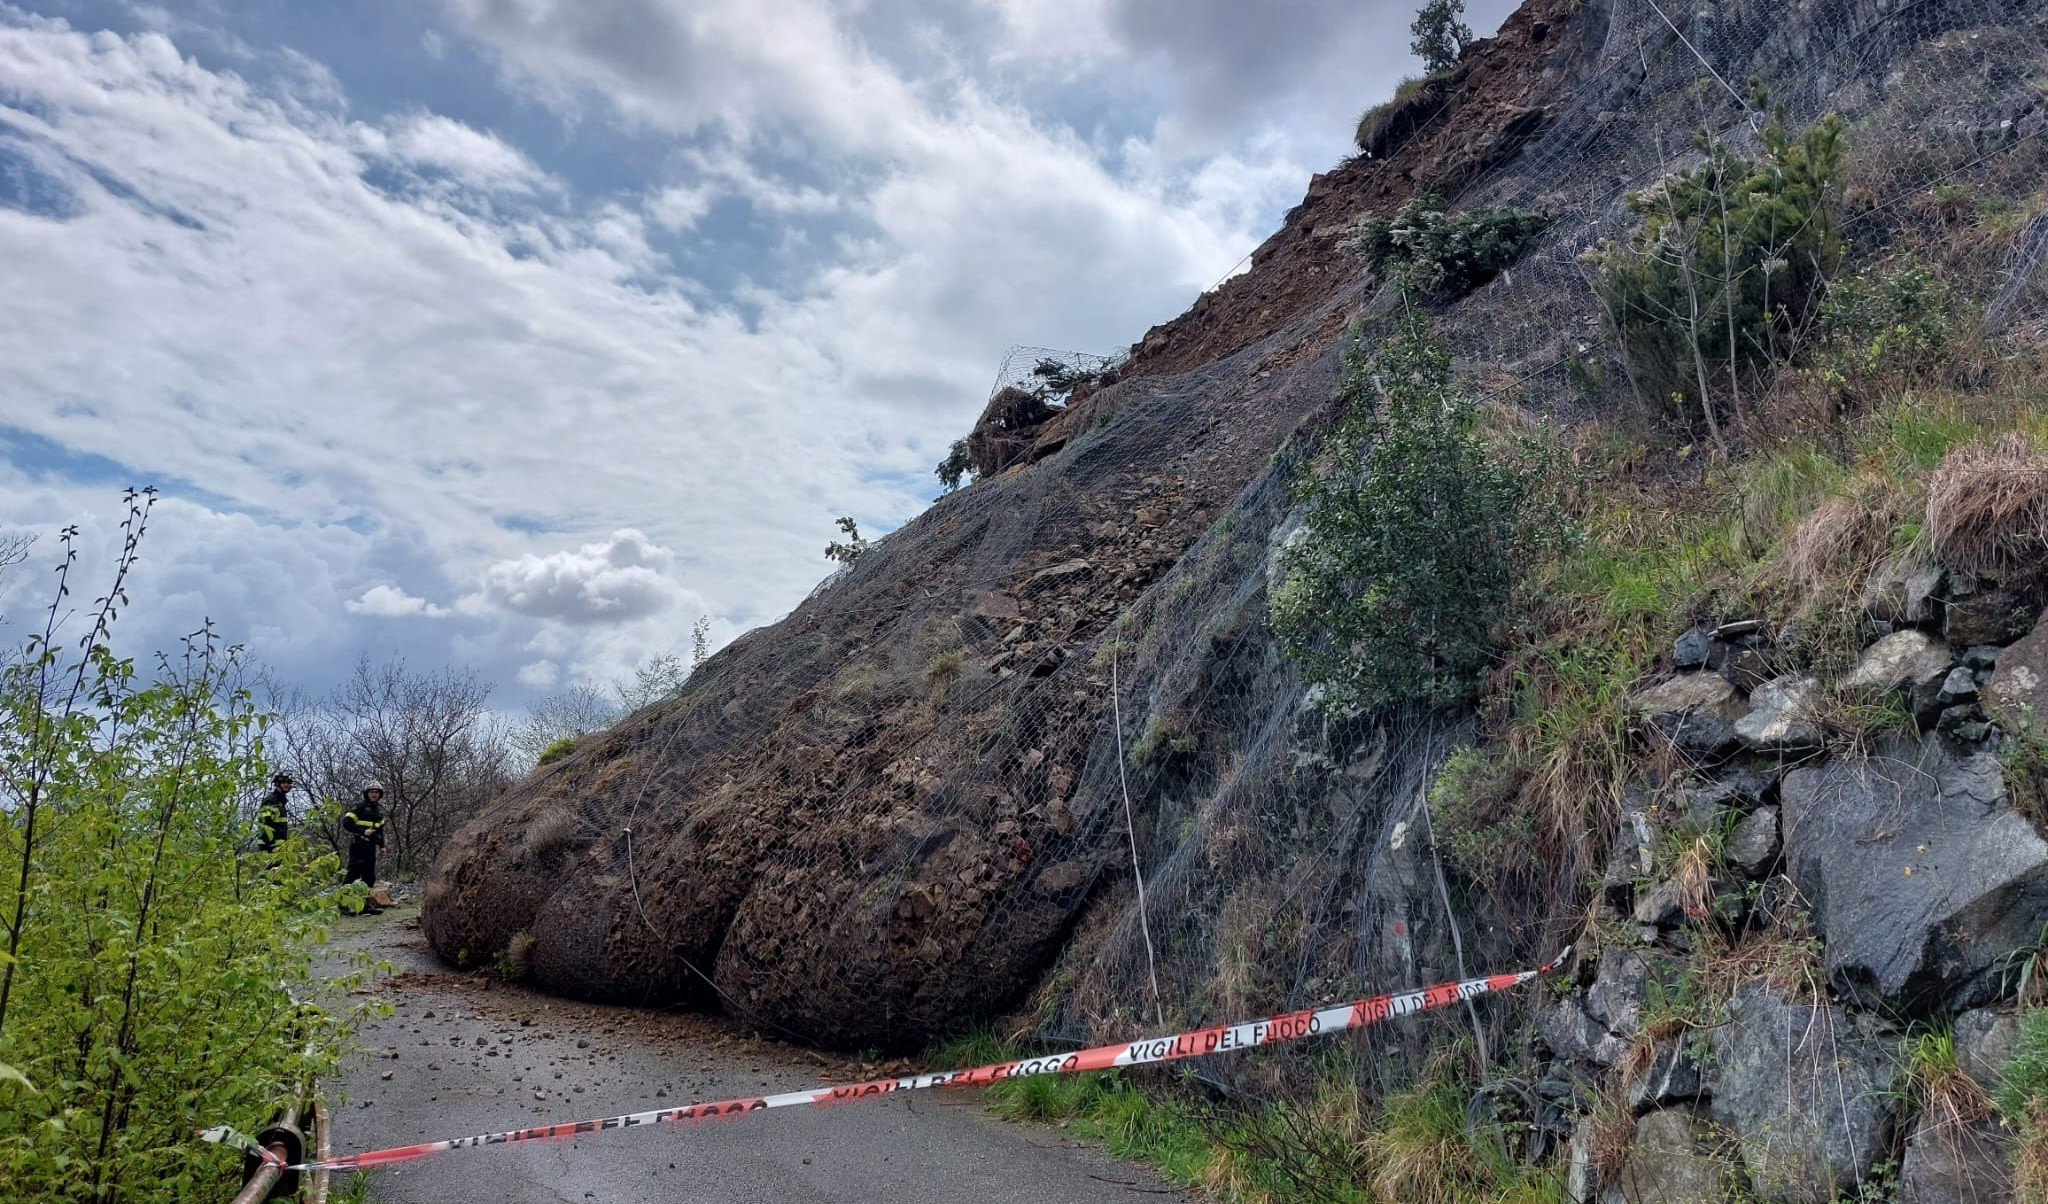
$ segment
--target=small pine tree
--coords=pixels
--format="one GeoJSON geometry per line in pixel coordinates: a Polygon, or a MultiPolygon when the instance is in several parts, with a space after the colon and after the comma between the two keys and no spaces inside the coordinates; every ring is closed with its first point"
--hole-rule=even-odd
{"type": "Polygon", "coordinates": [[[856,520],[851,517],[841,517],[835,520],[836,525],[847,538],[847,542],[831,541],[824,550],[827,558],[845,565],[851,565],[869,548],[869,542],[860,535],[856,520]]]}
{"type": "Polygon", "coordinates": [[[1797,134],[1787,129],[1782,113],[1758,133],[1762,154],[1752,160],[1703,130],[1694,141],[1702,162],[1628,198],[1641,223],[1627,242],[1590,252],[1596,288],[1630,383],[1648,405],[1669,399],[1681,416],[1698,415],[1718,443],[1720,410],[1742,416],[1744,390],[1788,354],[1808,325],[1845,252],[1840,227],[1843,120],[1832,113],[1797,134]]]}
{"type": "Polygon", "coordinates": [[[1343,246],[1364,260],[1372,271],[1394,270],[1426,294],[1441,300],[1455,299],[1492,280],[1529,250],[1550,220],[1544,214],[1506,207],[1449,213],[1440,197],[1432,195],[1411,198],[1391,217],[1369,217],[1361,222],[1343,246]]]}
{"type": "Polygon", "coordinates": [[[1427,70],[1432,74],[1449,70],[1457,66],[1467,48],[1476,39],[1472,29],[1461,20],[1465,5],[1462,0],[1425,0],[1411,25],[1411,51],[1423,61],[1427,70]]]}
{"type": "Polygon", "coordinates": [[[960,487],[964,478],[970,482],[973,478],[974,466],[967,439],[961,438],[952,444],[947,457],[936,467],[935,474],[944,487],[945,492],[949,493],[960,487]]]}
{"type": "Polygon", "coordinates": [[[1270,618],[1283,648],[1335,705],[1371,709],[1415,700],[1437,707],[1467,700],[1491,658],[1493,633],[1504,617],[1527,558],[1547,537],[1528,502],[1543,467],[1531,449],[1505,449],[1480,435],[1478,405],[1452,387],[1449,350],[1432,336],[1422,315],[1410,311],[1391,338],[1368,358],[1353,358],[1343,387],[1351,409],[1324,443],[1324,469],[1296,485],[1308,534],[1282,552],[1285,579],[1270,601],[1270,618]]]}

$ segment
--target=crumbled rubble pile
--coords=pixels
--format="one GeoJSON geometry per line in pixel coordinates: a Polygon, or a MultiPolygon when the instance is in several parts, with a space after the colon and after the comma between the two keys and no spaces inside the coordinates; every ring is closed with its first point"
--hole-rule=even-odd
{"type": "Polygon", "coordinates": [[[1963,1067],[1991,1089],[2015,1022],[1997,1003],[2011,995],[2013,971],[2048,932],[2048,844],[2008,796],[2000,752],[2044,737],[2032,718],[2048,700],[2048,624],[2037,592],[1920,564],[1887,564],[1870,578],[1862,654],[1839,673],[1799,672],[1801,634],[1750,619],[1703,623],[1674,641],[1671,674],[1634,696],[1641,733],[1679,769],[1649,775],[1629,792],[1596,908],[1597,947],[1581,949],[1572,991],[1543,1012],[1538,1029],[1562,1069],[1608,1082],[1624,1116],[1587,1115],[1574,1141],[1574,1197],[1604,1203],[1848,1198],[1891,1176],[1901,1201],[2012,1200],[2009,1137],[1987,1116],[1971,1117],[1963,1133],[1928,1116],[1906,1124],[1903,1039],[1913,1024],[1951,1022],[1963,1067]]]}

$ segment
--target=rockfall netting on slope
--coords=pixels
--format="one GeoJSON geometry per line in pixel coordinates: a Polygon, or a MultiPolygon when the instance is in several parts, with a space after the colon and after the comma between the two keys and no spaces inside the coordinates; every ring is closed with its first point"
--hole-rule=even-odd
{"type": "MultiPolygon", "coordinates": [[[[699,671],[678,698],[639,713],[536,776],[452,845],[430,887],[426,925],[437,950],[467,964],[512,951],[544,987],[611,998],[719,1006],[780,1034],[836,1046],[908,1047],[1008,1005],[1037,983],[1037,1028],[1048,1037],[1103,1040],[1155,1022],[1221,1019],[1454,974],[1458,953],[1428,850],[1421,792],[1458,730],[1426,716],[1367,725],[1314,709],[1264,626],[1273,551],[1287,531],[1293,456],[1272,454],[1333,396],[1339,350],[1327,337],[1329,312],[1364,302],[1358,285],[1255,346],[1183,376],[1128,379],[1092,397],[1056,455],[957,492],[873,547],[781,625],[746,636],[699,671]]],[[[1873,227],[1898,219],[1931,187],[2037,174],[2044,52],[2039,8],[1984,0],[1898,5],[1729,3],[1695,13],[1621,0],[1585,6],[1546,38],[1578,41],[1583,77],[1567,80],[1516,156],[1466,189],[1459,203],[1525,204],[1557,218],[1528,259],[1443,315],[1442,328],[1480,389],[1569,416],[1568,357],[1602,353],[1579,253],[1628,229],[1624,195],[1688,159],[1690,131],[1705,123],[1740,141],[1756,120],[1739,102],[1754,76],[1801,122],[1835,108],[1885,170],[1858,208],[1873,227]]],[[[1569,920],[1559,912],[1458,917],[1472,970],[1552,953],[1569,920]]],[[[2012,259],[2008,326],[2040,321],[2028,226],[1995,253],[2012,259]]]]}
{"type": "Polygon", "coordinates": [[[745,636],[698,671],[677,698],[640,712],[534,777],[452,844],[429,887],[426,929],[441,954],[470,965],[510,950],[550,989],[626,1000],[715,1002],[776,1032],[838,1046],[909,1046],[1015,998],[1056,951],[1113,843],[1090,751],[1105,732],[1108,664],[1093,659],[1091,642],[1150,586],[1263,466],[1291,429],[1333,394],[1335,350],[1300,345],[1312,318],[1202,373],[1119,383],[1092,400],[1092,422],[1057,458],[950,495],[904,528],[877,542],[779,626],[745,636]]]}
{"type": "MultiPolygon", "coordinates": [[[[1406,718],[1359,726],[1315,709],[1276,652],[1262,620],[1274,553],[1292,530],[1283,488],[1264,477],[1124,623],[1143,631],[1124,674],[1125,739],[1145,748],[1145,773],[1134,779],[1148,907],[1141,926],[1127,873],[1091,915],[1037,997],[1040,1033],[1081,1042],[1143,1027],[1153,1012],[1154,977],[1169,1018],[1202,1019],[1297,1005],[1456,974],[1459,951],[1425,840],[1422,789],[1462,732],[1442,720],[1406,718]]],[[[1474,390],[1567,420],[1584,407],[1566,365],[1610,357],[1580,254],[1632,228],[1625,195],[1697,160],[1690,135],[1704,124],[1737,145],[1751,144],[1764,116],[1746,107],[1751,81],[1763,82],[1794,124],[1841,112],[1859,194],[1848,198],[1856,238],[1873,242],[1923,220],[1941,188],[1995,203],[2036,192],[2048,157],[2048,6],[1981,0],[1893,5],[1737,2],[1698,9],[1624,0],[1580,12],[1600,25],[1596,70],[1570,90],[1517,158],[1457,196],[1458,206],[1518,205],[1554,216],[1539,245],[1504,276],[1446,311],[1438,323],[1474,390]]],[[[1476,903],[1457,917],[1465,961],[1481,969],[1552,954],[1582,920],[1582,874],[1555,892],[1525,891],[1536,909],[1508,914],[1476,903]]],[[[1992,316],[2017,335],[2042,322],[2043,216],[2020,213],[2008,242],[1983,249],[2005,281],[1992,316]]],[[[1363,1064],[1398,1082],[1404,1034],[1390,1030],[1354,1038],[1382,1046],[1363,1064]]],[[[1247,1087],[1269,1082],[1281,1068],[1235,1058],[1212,1072],[1247,1087]]],[[[1482,1001],[1496,1016],[1514,1001],[1482,1001]]],[[[1386,289],[1367,308],[1394,302],[1386,289]]]]}

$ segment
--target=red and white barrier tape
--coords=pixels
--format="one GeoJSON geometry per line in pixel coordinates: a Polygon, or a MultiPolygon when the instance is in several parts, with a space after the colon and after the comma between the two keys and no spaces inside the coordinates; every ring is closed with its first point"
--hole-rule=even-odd
{"type": "MultiPolygon", "coordinates": [[[[1366,998],[1328,1008],[1297,1011],[1254,1021],[956,1071],[939,1072],[779,1094],[688,1104],[679,1107],[382,1149],[294,1165],[293,1170],[346,1170],[380,1166],[462,1148],[546,1140],[565,1140],[600,1131],[663,1124],[674,1126],[743,1116],[766,1109],[801,1106],[832,1106],[902,1091],[987,1084],[1013,1078],[1118,1068],[1240,1050],[1368,1026],[1383,1020],[1448,1006],[1483,994],[1511,989],[1555,969],[1569,957],[1570,947],[1540,968],[1366,998]]],[[[201,1136],[248,1148],[256,1144],[222,1125],[201,1136]]],[[[266,1161],[277,1157],[256,1146],[266,1161]]]]}

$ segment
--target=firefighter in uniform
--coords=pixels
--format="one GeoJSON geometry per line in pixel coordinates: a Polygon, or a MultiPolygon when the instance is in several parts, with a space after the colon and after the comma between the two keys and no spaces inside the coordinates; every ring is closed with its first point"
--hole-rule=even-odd
{"type": "Polygon", "coordinates": [[[294,782],[289,773],[277,772],[272,779],[273,790],[261,800],[258,813],[258,847],[261,852],[268,853],[275,851],[289,836],[288,796],[294,782]]]}
{"type": "MultiPolygon", "coordinates": [[[[383,826],[384,820],[381,803],[384,792],[380,783],[373,781],[365,784],[360,799],[341,819],[341,825],[350,838],[347,867],[344,885],[359,882],[375,889],[377,852],[384,844],[383,826]]],[[[364,911],[373,914],[383,910],[372,903],[366,903],[364,911]]]]}

